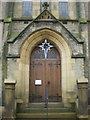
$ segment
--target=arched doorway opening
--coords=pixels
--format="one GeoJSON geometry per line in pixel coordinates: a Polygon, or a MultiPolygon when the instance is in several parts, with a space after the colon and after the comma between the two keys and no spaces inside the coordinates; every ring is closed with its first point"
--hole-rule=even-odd
{"type": "Polygon", "coordinates": [[[30,56],[30,74],[29,91],[29,101],[32,102],[45,102],[45,97],[47,93],[48,95],[48,101],[51,102],[60,102],[62,100],[61,85],[61,57],[58,51],[55,46],[50,43],[50,42],[46,40],[41,43],[37,45],[36,46],[32,51],[31,55],[30,56]],[[48,93],[46,92],[46,88],[48,88],[48,93]]]}
{"type": "MultiPolygon", "coordinates": [[[[30,75],[31,71],[30,70],[30,65],[31,61],[30,57],[36,45],[38,45],[41,41],[44,42],[43,40],[47,39],[49,43],[53,44],[57,49],[60,54],[61,58],[61,74],[60,72],[61,78],[61,88],[62,101],[66,107],[68,104],[68,95],[67,93],[74,90],[75,88],[76,82],[76,78],[73,71],[72,66],[72,62],[74,62],[71,57],[72,53],[71,48],[67,42],[61,35],[54,31],[50,29],[45,28],[40,30],[39,30],[34,33],[27,38],[29,39],[26,39],[22,45],[21,49],[20,50],[20,61],[18,61],[19,63],[20,68],[18,72],[20,77],[18,77],[18,79],[19,83],[23,83],[21,84],[17,84],[17,90],[16,88],[17,92],[17,97],[21,96],[21,98],[24,102],[24,103],[28,104],[30,101],[30,85],[31,87],[30,78],[31,80],[30,75]],[[20,88],[23,88],[21,92],[20,88]]],[[[71,95],[70,98],[72,99],[71,95]]]]}

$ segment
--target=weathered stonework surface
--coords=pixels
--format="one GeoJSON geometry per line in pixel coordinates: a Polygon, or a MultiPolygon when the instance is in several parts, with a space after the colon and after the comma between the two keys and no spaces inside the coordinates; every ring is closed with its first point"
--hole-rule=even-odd
{"type": "Polygon", "coordinates": [[[55,15],[56,18],[59,18],[59,13],[60,15],[59,11],[59,7],[58,0],[51,0],[51,5],[50,3],[51,10],[51,12],[54,16],[55,15]]]}
{"type": "Polygon", "coordinates": [[[88,7],[88,2],[83,3],[86,5],[84,5],[85,7],[85,19],[88,19],[88,13],[87,10],[88,12],[88,8],[87,5],[88,7]]]}
{"type": "MultiPolygon", "coordinates": [[[[79,34],[79,23],[77,22],[72,22],[74,21],[70,22],[72,21],[68,22],[66,23],[68,24],[63,24],[72,34],[75,33],[75,34],[79,34]]],[[[63,22],[62,21],[62,23],[63,23],[63,22]]]]}
{"type": "Polygon", "coordinates": [[[2,106],[1,108],[2,104],[2,46],[3,42],[2,38],[3,32],[3,23],[1,21],[0,26],[0,120],[2,117],[2,106]]]}
{"type": "Polygon", "coordinates": [[[88,120],[88,80],[83,80],[85,81],[78,80],[77,86],[78,88],[78,108],[77,117],[80,119],[87,119],[88,120]]]}
{"type": "Polygon", "coordinates": [[[14,73],[17,73],[18,68],[18,64],[16,59],[8,59],[7,66],[7,78],[11,78],[16,79],[17,78],[17,74],[14,73]],[[14,72],[13,73],[13,71],[14,71],[14,72]]]}
{"type": "Polygon", "coordinates": [[[8,38],[9,28],[9,26],[10,28],[9,23],[5,23],[3,27],[4,28],[3,39],[3,46],[5,44],[8,38]]]}
{"type": "MultiPolygon", "coordinates": [[[[54,40],[58,41],[60,42],[60,46],[63,46],[64,50],[61,50],[63,55],[64,54],[66,53],[63,52],[68,51],[65,56],[62,59],[63,63],[62,64],[63,68],[62,69],[62,80],[64,85],[62,89],[63,91],[63,100],[66,106],[68,106],[67,103],[67,99],[69,99],[69,102],[75,102],[76,98],[76,82],[77,78],[84,76],[84,69],[83,64],[84,66],[83,58],[77,59],[76,61],[73,57],[73,60],[71,57],[72,54],[69,53],[71,50],[71,53],[73,53],[75,49],[78,54],[78,52],[83,54],[83,46],[82,42],[80,45],[79,41],[74,38],[63,26],[58,23],[48,22],[39,22],[41,23],[34,22],[36,23],[32,23],[32,25],[27,27],[26,29],[21,35],[17,37],[16,41],[11,43],[8,43],[9,47],[8,55],[12,59],[8,58],[8,77],[14,78],[14,80],[16,76],[17,83],[16,88],[16,98],[20,98],[23,99],[24,102],[28,102],[29,79],[29,63],[27,59],[30,58],[26,56],[28,56],[28,53],[30,57],[31,48],[32,50],[33,46],[34,45],[36,45],[35,41],[38,41],[38,43],[40,38],[40,41],[46,38],[50,40],[54,39],[53,40],[54,43],[54,40]],[[16,58],[12,58],[20,54],[20,52],[23,54],[21,55],[20,56],[20,63],[17,62],[16,58]],[[71,96],[71,92],[73,95],[73,99],[72,101],[70,100],[71,96]],[[56,35],[58,36],[53,35],[54,31],[59,34],[56,35]],[[23,88],[22,92],[19,88],[20,88],[23,87],[23,88]],[[20,48],[22,48],[21,51],[20,51],[19,52],[20,48]],[[30,34],[32,36],[30,39],[30,34]],[[79,65],[77,69],[77,64],[79,65]],[[30,40],[32,41],[30,44],[30,40]],[[66,94],[68,91],[68,95],[66,94]],[[13,70],[13,71],[10,70],[14,69],[13,70]],[[34,43],[35,43],[35,44],[31,44],[34,43]],[[63,45],[65,44],[66,46],[63,45]],[[30,52],[29,50],[30,48],[30,52]],[[15,68],[14,66],[15,64],[15,68]],[[19,68],[18,66],[19,64],[19,68]],[[68,69],[68,73],[67,71],[68,69]],[[35,32],[36,31],[38,32],[35,32]],[[62,37],[63,36],[65,37],[62,37]],[[55,36],[55,39],[54,38],[55,36]],[[75,67],[72,67],[73,66],[75,67]],[[80,71],[82,72],[79,72],[80,71]],[[79,73],[81,74],[78,74],[79,73]],[[21,83],[23,84],[20,84],[21,83]]],[[[8,42],[10,42],[9,40],[8,42]]],[[[58,45],[58,42],[57,43],[58,45]]]]}
{"type": "MultiPolygon", "coordinates": [[[[88,7],[87,6],[88,2],[83,2],[80,8],[79,9],[80,10],[76,10],[78,9],[76,4],[77,3],[69,1],[68,7],[69,13],[69,18],[73,19],[77,19],[78,18],[78,14],[82,14],[81,15],[80,17],[86,19],[87,19],[88,15],[87,13],[88,7]],[[77,13],[78,12],[80,13],[77,13]]],[[[21,18],[22,17],[22,13],[23,9],[22,11],[23,7],[22,0],[18,0],[22,2],[15,2],[14,5],[14,18],[21,18]]],[[[54,1],[56,0],[51,0],[51,4],[50,5],[51,9],[51,13],[57,18],[61,17],[59,15],[59,8],[60,10],[58,0],[54,1]]],[[[40,2],[39,4],[40,0],[37,1],[33,0],[32,7],[32,18],[36,18],[40,13],[40,2]]]]}
{"type": "Polygon", "coordinates": [[[2,41],[3,42],[2,38],[3,32],[3,23],[1,21],[0,26],[0,106],[2,103],[2,43],[3,45],[2,41]]]}
{"type": "Polygon", "coordinates": [[[21,2],[15,2],[14,5],[14,16],[13,14],[14,18],[18,18],[22,17],[22,4],[22,0],[21,1],[21,2]]]}
{"type": "MultiPolygon", "coordinates": [[[[45,23],[41,22],[43,23],[39,22],[41,23],[33,23],[33,25],[29,25],[25,31],[23,31],[23,32],[17,39],[13,44],[9,45],[9,49],[8,54],[11,55],[19,55],[20,47],[26,38],[32,33],[38,30],[45,28],[47,28],[55,31],[62,35],[65,39],[67,43],[68,43],[72,50],[72,53],[75,55],[79,54],[83,54],[83,44],[81,44],[70,34],[69,33],[63,26],[58,23],[54,23],[50,22],[51,23],[43,22],[45,23]]],[[[10,41],[9,39],[8,41],[10,41]]]]}
{"type": "MultiPolygon", "coordinates": [[[[90,93],[90,21],[88,24],[88,34],[89,38],[88,43],[89,47],[88,51],[89,55],[88,64],[88,72],[89,84],[89,91],[88,92],[90,93]]],[[[89,95],[89,106],[90,104],[90,94],[89,95]]],[[[88,16],[90,20],[90,12],[89,13],[89,16],[88,16]]],[[[90,5],[90,3],[89,1],[89,7],[90,5]]],[[[90,7],[89,8],[89,12],[90,11],[90,7]]]]}
{"type": "Polygon", "coordinates": [[[84,60],[79,58],[80,59],[75,59],[75,63],[72,64],[72,67],[75,73],[76,78],[80,78],[84,77],[84,60]]]}
{"type": "Polygon", "coordinates": [[[35,1],[37,0],[33,0],[32,3],[33,1],[32,6],[32,18],[36,18],[40,13],[40,0],[35,1]]]}
{"type": "Polygon", "coordinates": [[[24,21],[20,22],[22,21],[16,21],[14,22],[13,20],[12,25],[12,36],[20,32],[31,22],[27,22],[29,23],[27,24],[26,25],[24,21]]]}
{"type": "Polygon", "coordinates": [[[2,2],[0,2],[0,20],[2,17],[2,2]]]}
{"type": "Polygon", "coordinates": [[[2,47],[3,51],[2,64],[3,64],[2,68],[3,74],[2,73],[2,78],[3,82],[4,80],[7,76],[7,62],[6,58],[7,50],[7,41],[9,30],[9,23],[5,23],[3,26],[3,31],[4,29],[3,36],[3,40],[2,47]]]}
{"type": "Polygon", "coordinates": [[[75,2],[71,2],[71,0],[68,0],[69,3],[68,4],[69,16],[71,19],[76,19],[77,17],[77,7],[75,2]]]}
{"type": "Polygon", "coordinates": [[[2,41],[3,43],[2,39],[3,29],[3,23],[1,21],[0,26],[0,57],[1,59],[2,51],[2,41]]]}
{"type": "Polygon", "coordinates": [[[3,117],[4,120],[11,120],[9,119],[14,120],[15,120],[15,87],[16,81],[12,79],[5,79],[4,83],[5,85],[5,115],[3,117]]]}
{"type": "MultiPolygon", "coordinates": [[[[67,22],[67,24],[63,24],[63,22],[61,22],[71,33],[76,35],[78,39],[80,37],[79,28],[79,23],[77,22],[67,22]]],[[[21,30],[25,28],[30,22],[28,20],[28,24],[25,24],[25,21],[20,22],[22,21],[13,21],[12,24],[12,34],[15,33],[21,32],[21,30]]]]}
{"type": "Polygon", "coordinates": [[[88,2],[80,2],[79,4],[79,8],[80,12],[79,12],[81,20],[82,19],[86,19],[87,18],[86,9],[87,11],[87,6],[88,2]]]}
{"type": "Polygon", "coordinates": [[[0,0],[0,19],[2,19],[6,17],[6,11],[7,7],[6,6],[6,2],[1,2],[0,0]]]}
{"type": "Polygon", "coordinates": [[[84,40],[85,40],[86,48],[85,47],[86,51],[86,55],[88,58],[88,24],[81,24],[80,27],[81,32],[80,30],[81,34],[81,39],[84,40]]]}

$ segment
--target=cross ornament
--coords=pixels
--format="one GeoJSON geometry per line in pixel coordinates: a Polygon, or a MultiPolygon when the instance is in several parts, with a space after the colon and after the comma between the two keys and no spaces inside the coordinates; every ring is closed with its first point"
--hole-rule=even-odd
{"type": "Polygon", "coordinates": [[[45,10],[46,8],[46,11],[49,6],[48,2],[44,2],[42,5],[42,8],[43,6],[45,10]]]}
{"type": "Polygon", "coordinates": [[[48,52],[50,49],[51,48],[54,46],[49,44],[51,43],[46,42],[48,41],[46,40],[43,42],[45,43],[41,43],[43,44],[38,46],[43,49],[41,50],[44,51],[45,60],[46,58],[47,60],[48,52]]]}

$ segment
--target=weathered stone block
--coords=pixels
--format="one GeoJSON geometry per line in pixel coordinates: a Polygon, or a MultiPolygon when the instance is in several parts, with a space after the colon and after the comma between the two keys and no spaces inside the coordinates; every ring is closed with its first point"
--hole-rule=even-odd
{"type": "Polygon", "coordinates": [[[78,88],[78,114],[77,115],[79,119],[87,119],[88,117],[88,81],[89,80],[85,79],[81,78],[83,79],[78,80],[77,84],[78,88]]]}
{"type": "Polygon", "coordinates": [[[3,119],[8,120],[15,120],[15,87],[16,81],[11,79],[6,79],[4,83],[5,83],[5,116],[3,116],[3,119]]]}

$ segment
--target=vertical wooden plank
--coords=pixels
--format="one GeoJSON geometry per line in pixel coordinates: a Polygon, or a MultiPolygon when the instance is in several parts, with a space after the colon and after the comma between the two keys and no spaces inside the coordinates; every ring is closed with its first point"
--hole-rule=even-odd
{"type": "Polygon", "coordinates": [[[59,66],[60,62],[60,60],[58,63],[58,60],[47,60],[47,65],[46,70],[47,68],[47,74],[45,75],[47,75],[46,79],[46,83],[48,83],[49,80],[50,84],[48,86],[48,92],[50,93],[48,93],[51,98],[50,97],[50,101],[60,101],[60,98],[57,96],[61,96],[61,90],[60,77],[60,64],[59,66]]]}

